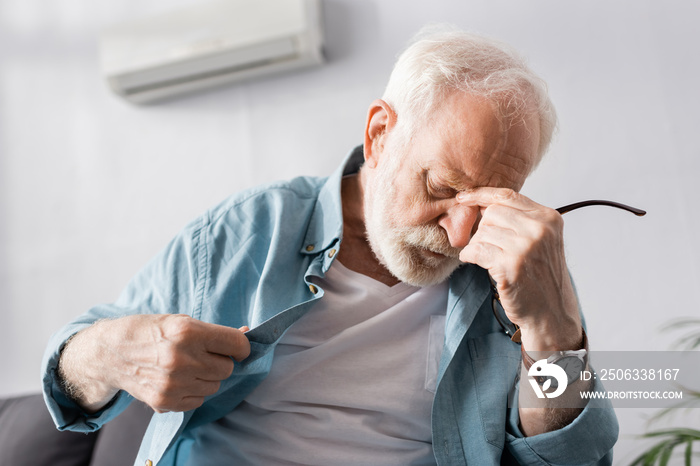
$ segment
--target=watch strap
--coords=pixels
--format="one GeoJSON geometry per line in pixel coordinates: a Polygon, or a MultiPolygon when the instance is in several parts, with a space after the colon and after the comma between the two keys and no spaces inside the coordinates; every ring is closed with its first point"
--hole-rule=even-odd
{"type": "MultiPolygon", "coordinates": [[[[532,365],[536,362],[526,351],[523,345],[521,343],[521,349],[522,359],[526,369],[529,370],[532,365]]],[[[584,349],[588,353],[588,342],[586,332],[582,327],[582,340],[579,349],[584,349]]],[[[563,351],[559,353],[564,353],[563,351]]]]}

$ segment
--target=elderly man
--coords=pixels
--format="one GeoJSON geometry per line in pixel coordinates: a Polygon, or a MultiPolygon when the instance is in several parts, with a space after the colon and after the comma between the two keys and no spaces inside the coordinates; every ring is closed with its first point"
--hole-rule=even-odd
{"type": "MultiPolygon", "coordinates": [[[[136,464],[193,465],[252,464],[444,464],[609,464],[618,428],[610,405],[571,407],[559,399],[536,397],[527,374],[533,355],[585,354],[586,338],[564,257],[561,215],[517,193],[548,147],[556,119],[543,84],[510,49],[491,40],[450,29],[422,34],[399,58],[383,98],[370,104],[362,146],[352,151],[338,171],[327,179],[300,178],[238,193],[193,222],[131,282],[116,304],[97,306],[53,336],[45,357],[45,394],[58,428],[90,431],[115,417],[135,397],[155,410],[136,464]],[[503,332],[492,310],[497,301],[520,330],[513,341],[503,332]]],[[[568,382],[583,389],[599,390],[574,376],[568,382]]]]}

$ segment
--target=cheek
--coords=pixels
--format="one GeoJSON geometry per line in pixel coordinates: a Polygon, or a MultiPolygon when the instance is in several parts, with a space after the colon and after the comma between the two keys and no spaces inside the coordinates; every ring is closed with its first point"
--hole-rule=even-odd
{"type": "Polygon", "coordinates": [[[437,224],[439,220],[450,208],[455,201],[453,200],[447,200],[436,202],[426,202],[425,200],[415,199],[410,204],[403,213],[403,222],[413,226],[422,226],[432,224],[437,224]]]}

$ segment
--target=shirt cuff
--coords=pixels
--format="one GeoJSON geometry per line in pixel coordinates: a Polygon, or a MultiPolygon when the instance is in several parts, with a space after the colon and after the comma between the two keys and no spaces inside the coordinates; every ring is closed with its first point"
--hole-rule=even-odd
{"type": "MultiPolygon", "coordinates": [[[[516,392],[513,406],[509,411],[506,436],[506,447],[520,464],[545,465],[555,464],[582,465],[596,464],[609,466],[612,462],[612,449],[618,437],[619,427],[612,403],[606,399],[590,399],[584,409],[573,422],[561,429],[529,437],[525,437],[519,428],[518,397],[516,392]]],[[[602,384],[595,379],[592,391],[599,392],[605,391],[602,384]]]]}
{"type": "Polygon", "coordinates": [[[101,410],[91,414],[86,412],[62,390],[57,371],[61,350],[70,336],[89,326],[89,324],[78,324],[68,326],[52,336],[50,340],[42,363],[43,371],[42,379],[44,399],[53,420],[58,430],[67,430],[87,433],[95,431],[102,427],[107,422],[114,418],[126,408],[134,398],[128,393],[121,391],[101,410]]]}

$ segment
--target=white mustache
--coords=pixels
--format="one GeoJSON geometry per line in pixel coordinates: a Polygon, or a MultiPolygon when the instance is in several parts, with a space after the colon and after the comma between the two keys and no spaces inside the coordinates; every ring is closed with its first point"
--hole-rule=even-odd
{"type": "Polygon", "coordinates": [[[436,225],[424,225],[412,227],[404,227],[397,229],[401,234],[401,236],[408,245],[428,250],[448,257],[455,258],[459,258],[460,249],[451,246],[448,239],[447,234],[443,229],[436,225]]]}

